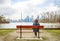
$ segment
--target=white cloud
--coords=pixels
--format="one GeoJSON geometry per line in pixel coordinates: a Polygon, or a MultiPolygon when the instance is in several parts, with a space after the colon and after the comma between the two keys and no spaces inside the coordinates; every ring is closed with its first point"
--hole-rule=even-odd
{"type": "Polygon", "coordinates": [[[51,5],[50,3],[49,9],[50,11],[54,11],[58,9],[57,5],[56,7],[53,3],[51,5]]]}
{"type": "Polygon", "coordinates": [[[30,0],[29,2],[33,4],[34,5],[38,4],[42,4],[47,0],[30,0]]]}
{"type": "Polygon", "coordinates": [[[46,12],[57,11],[58,9],[58,7],[53,4],[55,3],[50,3],[49,5],[43,8],[41,8],[40,12],[46,12]]]}
{"type": "Polygon", "coordinates": [[[17,9],[23,10],[22,9],[27,7],[27,5],[23,3],[18,2],[18,3],[13,4],[12,7],[12,8],[17,9]]]}
{"type": "MultiPolygon", "coordinates": [[[[11,11],[7,14],[11,14],[9,18],[12,19],[16,20],[21,19],[21,11],[22,13],[22,18],[25,18],[27,16],[32,16],[33,15],[35,19],[37,17],[35,16],[39,14],[40,16],[40,12],[44,12],[57,10],[58,9],[53,3],[49,4],[49,6],[41,8],[40,10],[36,8],[38,8],[39,7],[35,7],[39,4],[45,4],[43,3],[47,0],[32,0],[20,2],[18,2],[14,3],[13,5],[11,0],[4,0],[2,4],[0,4],[0,8],[6,8],[10,9],[8,8],[14,9],[14,12],[16,13],[9,13],[13,11],[9,10],[11,11]]],[[[48,4],[48,3],[47,2],[47,4],[48,4]]]]}
{"type": "Polygon", "coordinates": [[[11,0],[2,0],[2,3],[0,3],[0,7],[10,7],[11,5],[11,0]]]}
{"type": "Polygon", "coordinates": [[[11,18],[9,19],[16,20],[20,19],[20,15],[18,14],[13,14],[9,17],[11,18]]]}
{"type": "Polygon", "coordinates": [[[28,6],[29,5],[33,5],[33,6],[38,4],[42,4],[47,0],[28,0],[30,1],[18,2],[12,5],[14,6],[11,7],[16,8],[24,8],[28,6]]]}

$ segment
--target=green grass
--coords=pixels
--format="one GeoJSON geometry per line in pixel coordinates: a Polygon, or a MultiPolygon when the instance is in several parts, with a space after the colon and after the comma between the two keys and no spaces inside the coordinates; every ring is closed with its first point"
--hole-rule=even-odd
{"type": "Polygon", "coordinates": [[[6,35],[14,30],[0,30],[0,36],[6,35]]]}
{"type": "Polygon", "coordinates": [[[51,35],[55,37],[57,40],[58,41],[60,40],[60,30],[47,30],[47,32],[51,33],[51,35]]]}
{"type": "Polygon", "coordinates": [[[44,40],[39,40],[35,39],[31,40],[32,39],[28,40],[30,39],[21,39],[23,40],[20,39],[18,40],[14,40],[17,41],[46,41],[44,40]]]}
{"type": "Polygon", "coordinates": [[[60,35],[60,30],[48,30],[46,31],[50,33],[54,36],[55,36],[59,37],[60,35]]]}

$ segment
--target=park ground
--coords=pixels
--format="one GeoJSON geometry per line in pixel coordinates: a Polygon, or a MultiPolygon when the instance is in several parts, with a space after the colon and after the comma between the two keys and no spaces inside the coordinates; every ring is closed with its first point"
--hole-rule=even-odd
{"type": "Polygon", "coordinates": [[[18,34],[20,33],[16,31],[18,30],[0,30],[0,41],[60,41],[60,30],[44,30],[41,32],[40,33],[40,37],[43,39],[34,38],[34,34],[35,33],[31,32],[30,33],[28,32],[33,30],[30,30],[26,32],[23,33],[22,38],[23,39],[18,39],[20,34],[18,34]]]}

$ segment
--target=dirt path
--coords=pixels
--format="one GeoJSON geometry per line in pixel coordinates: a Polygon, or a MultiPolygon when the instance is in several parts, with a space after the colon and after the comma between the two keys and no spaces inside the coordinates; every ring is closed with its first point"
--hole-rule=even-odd
{"type": "MultiPolygon", "coordinates": [[[[0,41],[21,41],[19,40],[21,39],[17,40],[17,36],[19,36],[19,34],[15,31],[8,34],[8,35],[4,37],[0,37],[0,41]]],[[[51,35],[52,34],[44,31],[43,33],[40,33],[40,37],[43,37],[44,38],[43,41],[60,41],[58,40],[54,37],[51,35]]],[[[27,38],[27,37],[31,39],[35,38],[34,37],[34,33],[23,33],[22,37],[23,35],[23,38],[27,38]]],[[[25,41],[25,40],[24,39],[24,41],[25,41]]]]}

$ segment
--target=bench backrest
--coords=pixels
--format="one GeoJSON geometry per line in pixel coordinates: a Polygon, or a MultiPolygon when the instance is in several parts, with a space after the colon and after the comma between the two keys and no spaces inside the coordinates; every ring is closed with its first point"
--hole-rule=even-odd
{"type": "Polygon", "coordinates": [[[26,25],[24,26],[20,25],[15,26],[18,28],[37,28],[44,29],[44,26],[40,26],[42,25],[38,26],[32,26],[26,25]]]}

